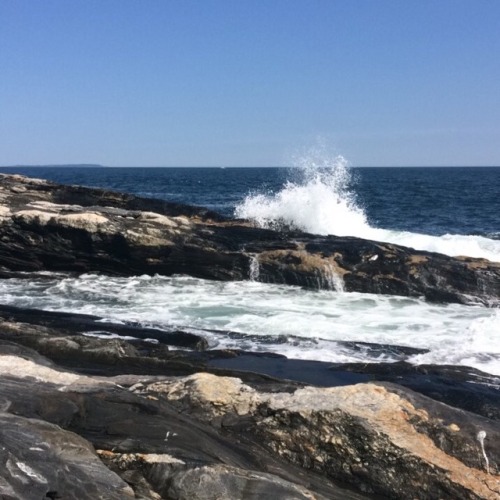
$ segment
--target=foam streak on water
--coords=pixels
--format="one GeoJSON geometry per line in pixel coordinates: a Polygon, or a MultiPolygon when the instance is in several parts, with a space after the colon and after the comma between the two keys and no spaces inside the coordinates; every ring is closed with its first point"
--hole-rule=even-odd
{"type": "Polygon", "coordinates": [[[188,326],[190,330],[211,329],[220,331],[207,334],[212,346],[220,348],[229,347],[258,351],[278,352],[294,358],[340,362],[397,361],[395,357],[350,349],[335,341],[350,341],[400,345],[429,349],[430,353],[413,356],[409,361],[419,363],[461,364],[478,368],[500,376],[500,344],[497,339],[500,328],[500,310],[452,304],[448,305],[431,304],[415,299],[354,293],[338,293],[334,291],[307,291],[296,287],[265,284],[250,281],[222,283],[186,277],[152,277],[146,276],[127,278],[107,277],[87,274],[76,278],[45,277],[31,280],[12,279],[0,281],[0,295],[4,304],[99,315],[109,320],[131,321],[162,328],[188,326]]]}
{"type": "Polygon", "coordinates": [[[364,210],[358,203],[352,187],[354,183],[346,160],[342,156],[329,157],[320,147],[297,161],[297,168],[292,175],[293,180],[288,180],[278,192],[250,193],[235,209],[235,216],[253,220],[261,227],[278,229],[282,227],[291,227],[315,234],[325,235],[350,236],[397,244],[417,249],[441,253],[452,256],[464,256],[484,258],[494,261],[500,261],[500,240],[481,236],[448,234],[437,236],[374,227],[370,225],[364,210]]]}

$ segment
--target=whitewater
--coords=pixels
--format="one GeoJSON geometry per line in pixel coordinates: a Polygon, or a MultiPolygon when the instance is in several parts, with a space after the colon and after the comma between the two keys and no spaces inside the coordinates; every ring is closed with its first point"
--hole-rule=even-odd
{"type": "MultiPolygon", "coordinates": [[[[179,328],[207,337],[211,348],[231,348],[284,354],[290,358],[340,362],[392,362],[402,360],[398,353],[391,354],[391,349],[373,350],[346,345],[341,342],[367,342],[385,345],[400,345],[428,350],[405,359],[413,363],[459,364],[473,367],[500,376],[500,344],[498,340],[500,310],[455,304],[433,304],[413,298],[355,293],[341,293],[329,290],[313,291],[291,286],[266,284],[253,281],[219,282],[183,276],[166,277],[162,276],[112,277],[88,273],[77,277],[46,274],[33,278],[0,280],[0,294],[4,304],[49,310],[93,314],[113,321],[132,322],[169,331],[179,328]]],[[[89,334],[100,335],[101,331],[97,329],[89,334]]]]}
{"type": "Polygon", "coordinates": [[[442,253],[451,256],[466,256],[491,260],[496,262],[500,261],[500,240],[476,235],[446,234],[438,236],[374,227],[369,224],[365,211],[357,202],[356,195],[352,189],[353,175],[345,158],[341,156],[331,157],[327,155],[310,155],[298,160],[293,174],[295,179],[287,181],[279,192],[252,192],[235,209],[235,216],[252,220],[261,227],[277,229],[284,228],[294,228],[314,234],[325,235],[350,236],[396,244],[420,250],[442,253]]]}

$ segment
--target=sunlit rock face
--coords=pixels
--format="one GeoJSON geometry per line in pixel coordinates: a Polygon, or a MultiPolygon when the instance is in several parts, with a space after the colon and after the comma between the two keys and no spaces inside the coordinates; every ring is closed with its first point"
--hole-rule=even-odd
{"type": "Polygon", "coordinates": [[[107,498],[126,498],[141,494],[149,498],[208,498],[205,492],[210,491],[219,498],[246,498],[271,492],[286,498],[370,498],[375,495],[391,498],[425,498],[497,498],[500,493],[498,474],[500,432],[499,423],[442,404],[398,386],[368,383],[341,387],[319,388],[254,378],[245,383],[238,377],[219,376],[203,372],[184,377],[125,375],[114,377],[83,376],[61,368],[29,349],[2,344],[0,348],[1,454],[0,491],[14,498],[35,498],[33,491],[44,495],[51,491],[84,499],[103,495],[107,498]],[[343,489],[338,484],[349,484],[360,493],[343,489]]]}
{"type": "Polygon", "coordinates": [[[497,475],[492,475],[480,451],[481,446],[475,431],[478,426],[488,427],[491,453],[495,454],[495,461],[500,458],[494,448],[500,437],[498,425],[478,420],[420,396],[391,387],[372,384],[360,384],[344,387],[326,388],[304,387],[290,393],[264,393],[253,389],[237,378],[219,377],[203,372],[180,380],[154,383],[139,390],[143,394],[162,394],[182,412],[227,429],[240,426],[240,419],[245,422],[245,432],[252,434],[274,453],[297,465],[358,486],[361,490],[401,499],[410,494],[408,487],[418,488],[420,498],[474,498],[474,494],[482,498],[493,498],[500,493],[500,482],[497,475]]]}

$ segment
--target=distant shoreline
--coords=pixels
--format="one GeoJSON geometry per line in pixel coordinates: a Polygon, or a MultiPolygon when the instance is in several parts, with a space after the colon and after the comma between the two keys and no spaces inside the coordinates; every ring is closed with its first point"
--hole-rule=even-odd
{"type": "Polygon", "coordinates": [[[99,164],[45,164],[43,165],[8,165],[0,166],[0,168],[109,168],[99,164]]]}

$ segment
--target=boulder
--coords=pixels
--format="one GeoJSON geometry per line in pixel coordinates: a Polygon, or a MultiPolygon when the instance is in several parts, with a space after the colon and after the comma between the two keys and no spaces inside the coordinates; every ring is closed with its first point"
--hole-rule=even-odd
{"type": "Polygon", "coordinates": [[[133,490],[126,482],[104,465],[89,442],[81,437],[58,426],[38,419],[26,418],[3,411],[0,415],[0,495],[2,499],[9,500],[29,499],[100,498],[122,500],[135,497],[133,490]]]}
{"type": "Polygon", "coordinates": [[[261,443],[274,454],[306,469],[355,486],[364,492],[381,495],[385,498],[496,498],[500,495],[499,461],[500,427],[497,423],[461,412],[401,388],[371,384],[362,384],[333,388],[304,387],[292,393],[260,393],[235,378],[222,378],[209,374],[200,373],[174,381],[159,381],[140,389],[142,394],[162,395],[180,411],[239,435],[243,433],[261,443]]]}

